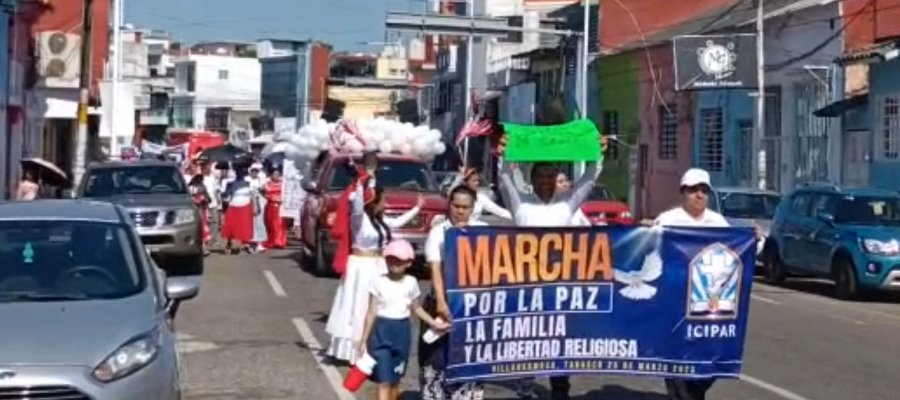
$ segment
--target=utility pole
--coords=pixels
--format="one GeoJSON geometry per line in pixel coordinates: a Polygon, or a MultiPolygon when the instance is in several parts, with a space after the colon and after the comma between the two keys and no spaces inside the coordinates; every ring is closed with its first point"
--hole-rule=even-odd
{"type": "MultiPolygon", "coordinates": [[[[472,99],[472,73],[474,36],[471,31],[467,37],[466,48],[466,78],[464,90],[465,110],[465,124],[474,116],[471,115],[472,99]]],[[[471,23],[474,16],[474,8],[475,0],[467,0],[466,5],[466,11],[471,23]]],[[[468,165],[469,145],[469,138],[465,138],[463,145],[463,165],[468,165]]]]}
{"type": "Polygon", "coordinates": [[[758,0],[757,5],[757,19],[756,23],[757,39],[757,70],[758,80],[757,103],[756,128],[754,131],[755,136],[751,142],[752,153],[751,162],[751,187],[756,186],[761,189],[766,189],[766,155],[761,142],[765,139],[765,51],[764,47],[765,43],[764,34],[764,0],[758,0]],[[755,169],[752,163],[756,163],[755,169]]]}
{"type": "MultiPolygon", "coordinates": [[[[583,30],[579,42],[579,49],[580,53],[577,58],[579,62],[576,69],[578,75],[576,87],[578,88],[578,108],[582,118],[586,118],[587,114],[588,100],[587,101],[588,85],[589,51],[590,27],[590,6],[591,0],[583,0],[583,30]]],[[[574,164],[574,167],[572,179],[577,179],[583,174],[586,167],[586,162],[579,162],[574,164]]]]}
{"type": "Polygon", "coordinates": [[[84,0],[82,23],[83,31],[81,40],[80,61],[80,94],[78,107],[75,156],[72,167],[73,175],[72,185],[78,185],[85,171],[88,151],[88,108],[91,80],[91,53],[92,47],[91,43],[92,33],[93,0],[84,0]]]}
{"type": "Polygon", "coordinates": [[[110,159],[117,159],[119,156],[118,130],[117,99],[119,95],[123,52],[122,34],[121,30],[122,24],[122,16],[124,5],[124,0],[113,0],[113,43],[114,55],[111,65],[111,80],[110,129],[110,159]]]}

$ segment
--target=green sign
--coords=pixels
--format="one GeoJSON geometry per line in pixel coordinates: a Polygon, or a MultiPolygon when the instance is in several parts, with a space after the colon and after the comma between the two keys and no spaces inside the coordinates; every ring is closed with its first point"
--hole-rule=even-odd
{"type": "Polygon", "coordinates": [[[508,136],[504,156],[505,160],[513,162],[565,161],[579,161],[602,162],[603,156],[598,138],[600,133],[592,121],[585,119],[580,119],[565,124],[548,126],[522,125],[503,123],[504,129],[508,136]]]}

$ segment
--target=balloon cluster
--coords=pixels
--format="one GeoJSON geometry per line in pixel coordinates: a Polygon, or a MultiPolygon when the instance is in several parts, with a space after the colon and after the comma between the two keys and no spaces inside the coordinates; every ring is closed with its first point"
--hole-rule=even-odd
{"type": "Polygon", "coordinates": [[[426,126],[416,126],[382,118],[377,118],[353,123],[345,120],[333,124],[320,119],[307,124],[295,133],[289,135],[279,134],[275,141],[286,141],[291,144],[286,150],[286,156],[291,159],[298,165],[306,165],[322,151],[329,150],[350,153],[360,153],[364,151],[378,151],[382,153],[393,153],[420,157],[429,161],[446,151],[446,146],[441,140],[441,133],[426,126]]]}

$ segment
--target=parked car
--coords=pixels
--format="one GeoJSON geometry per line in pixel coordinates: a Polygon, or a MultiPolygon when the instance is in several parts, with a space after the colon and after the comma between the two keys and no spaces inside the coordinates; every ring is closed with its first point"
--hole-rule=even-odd
{"type": "Polygon", "coordinates": [[[4,343],[0,356],[0,399],[145,400],[181,400],[179,364],[173,320],[178,304],[199,294],[199,281],[188,277],[166,278],[145,250],[124,209],[110,203],[81,200],[40,200],[32,202],[12,202],[0,204],[0,318],[0,342],[4,343]]]}
{"type": "Polygon", "coordinates": [[[614,198],[610,191],[603,185],[596,184],[593,188],[587,199],[582,203],[581,207],[582,211],[592,224],[604,223],[609,224],[630,224],[634,223],[633,216],[629,209],[627,204],[614,198]]]}
{"type": "MultiPolygon", "coordinates": [[[[424,193],[425,203],[419,215],[404,227],[394,231],[394,237],[408,240],[412,243],[419,257],[419,266],[423,265],[424,242],[430,228],[437,218],[443,218],[446,212],[447,202],[439,190],[432,171],[425,161],[415,157],[390,154],[378,154],[378,170],[375,177],[377,184],[385,190],[386,216],[397,216],[414,207],[420,193],[424,193]]],[[[330,230],[335,221],[337,200],[343,190],[349,186],[352,179],[344,167],[351,156],[358,165],[362,165],[362,155],[331,153],[305,188],[309,194],[303,207],[302,218],[302,240],[307,258],[313,264],[315,273],[328,274],[333,273],[331,262],[336,244],[330,236],[330,230]]]]}
{"type": "Polygon", "coordinates": [[[764,248],[764,269],[767,277],[774,282],[780,282],[790,275],[825,277],[835,282],[835,295],[841,298],[852,298],[866,290],[900,290],[900,208],[900,194],[894,191],[866,188],[845,189],[831,184],[808,184],[797,189],[785,198],[777,208],[771,229],[771,234],[764,248]]]}
{"type": "Polygon", "coordinates": [[[709,207],[723,215],[732,226],[751,226],[758,225],[762,231],[763,237],[758,242],[757,256],[761,258],[765,240],[769,235],[773,216],[781,200],[781,195],[773,191],[748,188],[724,187],[715,189],[715,195],[711,197],[709,207]]]}
{"type": "Polygon", "coordinates": [[[89,165],[77,190],[76,197],[111,202],[125,207],[144,243],[170,272],[197,274],[202,272],[203,258],[202,223],[199,212],[192,199],[182,173],[176,163],[156,160],[137,160],[117,162],[96,163],[89,165]]]}

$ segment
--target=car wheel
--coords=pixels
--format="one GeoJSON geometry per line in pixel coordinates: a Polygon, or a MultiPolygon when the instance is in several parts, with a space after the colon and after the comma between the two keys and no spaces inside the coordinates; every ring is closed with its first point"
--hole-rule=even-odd
{"type": "Polygon", "coordinates": [[[770,246],[765,249],[764,266],[764,273],[766,280],[772,283],[783,283],[786,278],[786,273],[784,269],[784,265],[780,258],[777,248],[774,246],[770,246]]]}
{"type": "Polygon", "coordinates": [[[859,296],[859,290],[858,281],[854,265],[852,261],[845,257],[839,257],[834,263],[833,269],[835,296],[840,299],[848,300],[853,299],[859,296]]]}

